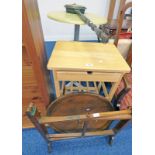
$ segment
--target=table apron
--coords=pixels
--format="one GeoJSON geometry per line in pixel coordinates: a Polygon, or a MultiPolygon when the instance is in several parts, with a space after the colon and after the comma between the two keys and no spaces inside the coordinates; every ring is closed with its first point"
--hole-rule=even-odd
{"type": "Polygon", "coordinates": [[[56,73],[56,79],[59,81],[98,81],[113,82],[118,82],[120,79],[122,75],[122,73],[113,73],[109,72],[111,73],[99,72],[80,72],[64,71],[58,71],[54,72],[56,73]]]}

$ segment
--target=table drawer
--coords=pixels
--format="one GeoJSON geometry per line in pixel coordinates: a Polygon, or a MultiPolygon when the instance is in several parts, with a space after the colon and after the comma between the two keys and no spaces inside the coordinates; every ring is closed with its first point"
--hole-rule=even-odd
{"type": "Polygon", "coordinates": [[[57,80],[62,81],[75,81],[73,80],[78,81],[102,81],[111,82],[115,82],[119,81],[122,75],[121,73],[112,73],[96,72],[87,71],[85,72],[81,72],[65,71],[56,71],[56,76],[57,80]]]}

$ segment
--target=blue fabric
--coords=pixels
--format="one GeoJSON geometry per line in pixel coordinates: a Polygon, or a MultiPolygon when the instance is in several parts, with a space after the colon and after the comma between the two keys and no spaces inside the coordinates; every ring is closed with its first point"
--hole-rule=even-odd
{"type": "MultiPolygon", "coordinates": [[[[48,61],[53,51],[53,49],[55,45],[55,41],[51,42],[45,42],[45,46],[47,57],[48,61]]],[[[53,91],[51,92],[54,94],[51,94],[55,99],[56,97],[54,84],[54,82],[53,78],[54,80],[52,71],[50,71],[51,87],[53,91]]]]}
{"type": "MultiPolygon", "coordinates": [[[[106,135],[105,137],[101,136],[97,136],[86,138],[79,138],[68,140],[54,141],[52,144],[52,152],[49,154],[56,155],[131,155],[132,153],[132,129],[131,124],[130,122],[127,126],[116,135],[113,145],[111,146],[108,145],[108,138],[106,135]]],[[[43,138],[36,129],[23,129],[22,139],[23,151],[23,155],[48,155],[49,153],[48,154],[47,144],[43,138]]]]}

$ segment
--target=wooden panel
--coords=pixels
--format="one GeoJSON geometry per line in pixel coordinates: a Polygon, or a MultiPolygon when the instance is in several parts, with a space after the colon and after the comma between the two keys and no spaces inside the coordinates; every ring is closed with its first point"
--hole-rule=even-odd
{"type": "Polygon", "coordinates": [[[47,61],[44,44],[43,35],[41,25],[39,12],[37,2],[37,0],[23,0],[22,7],[22,60],[22,114],[22,118],[23,128],[32,127],[34,127],[33,126],[26,116],[25,113],[29,103],[34,102],[39,109],[41,113],[45,114],[45,110],[46,106],[50,103],[51,99],[50,97],[51,92],[50,85],[50,78],[49,73],[46,68],[47,61]]]}
{"type": "Polygon", "coordinates": [[[32,66],[32,62],[29,56],[28,55],[26,50],[24,46],[22,48],[22,124],[23,128],[33,127],[34,126],[27,117],[25,113],[27,109],[29,103],[32,102],[36,104],[36,105],[39,109],[41,113],[45,114],[45,107],[43,103],[43,99],[40,91],[38,87],[38,85],[35,76],[32,66]]]}
{"type": "Polygon", "coordinates": [[[107,43],[107,44],[96,43],[88,42],[83,42],[63,41],[58,41],[56,44],[47,66],[49,70],[55,69],[58,70],[73,70],[78,71],[76,70],[85,71],[96,71],[115,72],[129,72],[130,70],[129,66],[128,65],[114,44],[107,43]]]}
{"type": "Polygon", "coordinates": [[[37,2],[37,0],[23,0],[22,24],[22,30],[23,36],[22,37],[23,43],[25,46],[27,50],[28,54],[32,61],[32,65],[36,80],[37,80],[38,86],[41,92],[45,106],[46,106],[49,104],[50,100],[51,89],[50,88],[50,78],[49,73],[46,68],[47,61],[44,44],[43,35],[40,20],[39,12],[37,2]]]}
{"type": "Polygon", "coordinates": [[[73,80],[77,81],[75,80],[80,81],[100,81],[113,82],[117,82],[120,78],[122,74],[120,73],[105,73],[93,72],[90,74],[89,74],[86,72],[73,72],[69,71],[71,72],[67,71],[57,71],[56,74],[57,72],[56,77],[57,75],[57,80],[62,81],[60,80],[65,81],[70,81],[68,80],[75,81],[73,80]]]}

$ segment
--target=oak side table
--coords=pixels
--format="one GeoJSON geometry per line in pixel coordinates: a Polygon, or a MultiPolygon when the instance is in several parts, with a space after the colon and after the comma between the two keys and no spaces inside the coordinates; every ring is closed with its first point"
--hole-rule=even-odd
{"type": "Polygon", "coordinates": [[[124,74],[130,72],[130,68],[114,44],[109,43],[105,44],[101,43],[84,42],[68,41],[57,41],[54,48],[51,56],[48,62],[47,68],[53,71],[54,81],[57,98],[58,97],[69,92],[88,92],[99,93],[102,88],[105,96],[109,101],[111,101],[118,86],[124,74]],[[105,82],[111,82],[111,88],[109,92],[108,92],[106,87],[105,82]],[[74,86],[74,81],[77,81],[81,84],[78,86],[74,86]],[[72,84],[68,87],[65,82],[71,82],[72,84]]]}

